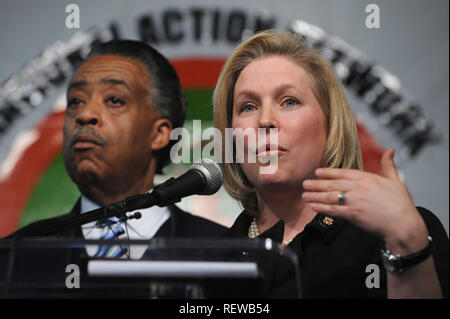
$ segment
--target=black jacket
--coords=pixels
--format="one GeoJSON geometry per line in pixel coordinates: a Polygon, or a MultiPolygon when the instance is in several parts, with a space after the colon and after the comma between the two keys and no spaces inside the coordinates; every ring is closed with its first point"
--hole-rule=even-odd
{"type": "MultiPolygon", "coordinates": [[[[386,298],[387,294],[386,279],[386,272],[383,267],[380,252],[384,247],[384,241],[349,222],[339,218],[327,219],[326,215],[319,213],[292,241],[288,247],[298,255],[302,298],[344,298],[348,299],[361,298],[386,298]],[[379,288],[366,285],[366,280],[373,272],[369,266],[380,269],[379,288]]],[[[448,298],[449,241],[445,230],[439,220],[431,212],[421,207],[417,207],[433,240],[433,258],[444,298],[448,298]]],[[[271,269],[268,290],[272,298],[293,298],[295,295],[292,269],[282,263],[275,266],[271,259],[271,269]]],[[[247,238],[250,224],[253,218],[244,211],[238,217],[226,235],[228,237],[235,237],[247,238]]],[[[283,239],[284,229],[284,221],[280,221],[259,236],[260,239],[269,238],[276,242],[281,243],[283,239]]]]}

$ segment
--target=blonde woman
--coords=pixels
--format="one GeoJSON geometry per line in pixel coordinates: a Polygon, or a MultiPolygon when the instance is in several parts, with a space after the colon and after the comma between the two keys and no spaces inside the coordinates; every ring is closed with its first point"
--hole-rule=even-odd
{"type": "Polygon", "coordinates": [[[224,137],[226,128],[253,130],[264,129],[268,135],[276,133],[278,138],[276,145],[258,141],[253,146],[247,141],[244,145],[244,152],[255,152],[256,158],[277,157],[276,170],[271,174],[261,174],[261,168],[268,165],[259,160],[223,164],[226,190],[243,204],[244,210],[229,231],[234,236],[269,237],[296,251],[300,261],[303,296],[307,298],[352,298],[375,297],[404,298],[439,298],[448,293],[448,238],[441,224],[433,214],[423,208],[416,208],[404,184],[399,180],[393,159],[394,149],[386,150],[381,160],[382,175],[363,172],[361,153],[354,118],[342,88],[330,64],[315,51],[306,48],[299,37],[287,32],[266,31],[257,34],[240,44],[225,63],[214,93],[214,123],[224,137]],[[381,279],[368,276],[379,267],[381,279]]]}

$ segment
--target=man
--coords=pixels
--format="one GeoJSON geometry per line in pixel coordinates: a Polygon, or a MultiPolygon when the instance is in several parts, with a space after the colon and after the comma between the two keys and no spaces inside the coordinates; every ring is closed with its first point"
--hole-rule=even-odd
{"type": "MultiPolygon", "coordinates": [[[[56,223],[70,216],[86,212],[108,204],[120,201],[130,196],[150,191],[154,185],[154,177],[170,160],[170,148],[174,142],[169,139],[172,129],[183,125],[186,105],[176,72],[165,57],[143,42],[124,40],[98,44],[76,71],[68,86],[67,95],[67,107],[63,130],[63,159],[69,175],[78,187],[82,195],[70,213],[53,219],[56,223]]],[[[54,234],[59,237],[70,238],[105,239],[105,232],[121,239],[150,239],[156,237],[182,238],[197,237],[220,237],[226,228],[210,221],[184,212],[173,204],[166,207],[156,207],[140,210],[141,219],[122,220],[114,219],[103,224],[94,222],[75,229],[54,234]]],[[[87,255],[101,257],[128,257],[134,259],[146,258],[147,247],[131,246],[117,253],[118,246],[106,250],[101,246],[87,247],[87,255]]],[[[32,280],[37,272],[44,278],[51,278],[55,272],[65,273],[58,265],[80,262],[79,252],[67,259],[67,253],[39,257],[28,254],[26,260],[41,258],[51,260],[52,266],[33,271],[32,280]]],[[[14,269],[16,281],[22,278],[28,263],[18,257],[14,269]]]]}
{"type": "MultiPolygon", "coordinates": [[[[129,196],[147,192],[152,189],[155,172],[161,172],[162,168],[170,161],[170,147],[174,144],[170,139],[171,129],[182,126],[184,121],[186,105],[175,70],[165,58],[154,49],[144,43],[135,41],[115,41],[96,46],[87,59],[78,69],[69,84],[67,92],[67,110],[64,124],[63,157],[65,165],[70,176],[77,185],[82,195],[79,209],[83,212],[111,203],[120,201],[129,196]]],[[[225,228],[210,221],[185,213],[173,205],[165,208],[154,207],[141,211],[142,219],[127,221],[128,237],[132,239],[149,239],[154,236],[175,237],[200,237],[219,236],[225,228]]],[[[100,238],[100,233],[92,235],[92,223],[83,228],[84,238],[100,238]]],[[[144,251],[137,253],[131,252],[131,257],[140,258],[144,251]]]]}

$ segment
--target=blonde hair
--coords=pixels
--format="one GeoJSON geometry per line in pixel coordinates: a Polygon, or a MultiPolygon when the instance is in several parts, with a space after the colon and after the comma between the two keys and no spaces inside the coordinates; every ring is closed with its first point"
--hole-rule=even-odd
{"type": "MultiPolygon", "coordinates": [[[[271,55],[279,55],[287,57],[306,70],[310,77],[311,87],[321,107],[326,120],[327,139],[324,150],[322,167],[362,169],[362,158],[358,139],[355,119],[343,90],[341,83],[335,74],[332,65],[315,50],[307,48],[301,37],[292,33],[269,30],[258,33],[241,43],[228,58],[221,72],[213,95],[214,115],[214,125],[221,131],[223,140],[225,135],[225,128],[231,127],[233,104],[233,96],[235,84],[242,70],[254,60],[271,55]]],[[[230,195],[241,202],[244,208],[250,213],[256,215],[258,211],[255,187],[250,183],[238,163],[222,163],[225,179],[224,187],[230,195]]],[[[225,140],[221,141],[225,149],[225,140]]]]}

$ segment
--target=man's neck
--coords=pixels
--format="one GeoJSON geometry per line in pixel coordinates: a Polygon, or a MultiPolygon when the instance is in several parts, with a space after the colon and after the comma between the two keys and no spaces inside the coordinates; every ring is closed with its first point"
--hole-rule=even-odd
{"type": "Polygon", "coordinates": [[[85,188],[79,187],[80,191],[86,198],[100,206],[104,206],[113,203],[119,202],[130,196],[144,193],[148,191],[153,188],[153,177],[150,182],[135,183],[126,189],[123,187],[112,188],[111,185],[99,186],[95,185],[91,185],[85,188]]]}

